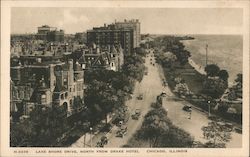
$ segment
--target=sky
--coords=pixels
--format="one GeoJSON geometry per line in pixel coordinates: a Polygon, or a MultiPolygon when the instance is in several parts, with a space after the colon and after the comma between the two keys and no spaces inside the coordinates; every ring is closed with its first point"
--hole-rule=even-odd
{"type": "Polygon", "coordinates": [[[30,33],[37,33],[37,26],[48,25],[60,29],[64,29],[66,34],[69,34],[79,32],[83,32],[94,27],[103,26],[105,22],[107,24],[113,23],[115,20],[122,21],[125,19],[139,19],[141,23],[141,33],[160,34],[241,34],[243,26],[243,10],[239,8],[166,8],[55,8],[51,7],[45,8],[36,8],[20,7],[11,9],[11,33],[15,34],[30,33]]]}

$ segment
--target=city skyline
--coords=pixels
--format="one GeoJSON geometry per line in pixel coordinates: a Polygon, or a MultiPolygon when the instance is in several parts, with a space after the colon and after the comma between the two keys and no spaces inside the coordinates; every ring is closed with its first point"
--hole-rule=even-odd
{"type": "Polygon", "coordinates": [[[77,32],[85,32],[89,29],[104,25],[104,23],[109,24],[115,22],[115,20],[122,21],[125,19],[139,19],[141,23],[141,33],[143,34],[147,33],[152,34],[242,34],[243,28],[243,9],[213,8],[190,8],[186,9],[180,8],[12,8],[11,13],[11,34],[37,33],[37,27],[45,24],[54,27],[58,27],[58,29],[64,29],[66,34],[73,34],[77,32]]]}

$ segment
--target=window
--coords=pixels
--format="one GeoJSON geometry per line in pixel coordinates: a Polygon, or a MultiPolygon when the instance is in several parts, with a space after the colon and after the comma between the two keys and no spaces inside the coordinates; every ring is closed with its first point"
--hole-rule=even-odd
{"type": "Polygon", "coordinates": [[[45,99],[46,97],[46,95],[44,94],[40,96],[42,97],[40,98],[45,99]]]}
{"type": "Polygon", "coordinates": [[[67,80],[68,79],[64,78],[64,85],[67,85],[67,80]]]}

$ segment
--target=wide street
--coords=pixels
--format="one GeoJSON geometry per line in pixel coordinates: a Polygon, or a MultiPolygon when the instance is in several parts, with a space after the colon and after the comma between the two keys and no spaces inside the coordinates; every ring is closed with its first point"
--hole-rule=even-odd
{"type": "MultiPolygon", "coordinates": [[[[189,102],[182,100],[179,101],[172,98],[175,98],[174,94],[173,94],[168,86],[166,86],[163,90],[167,93],[167,97],[164,98],[163,102],[163,106],[167,111],[168,109],[168,116],[173,123],[175,125],[183,129],[188,132],[193,136],[196,141],[206,142],[206,141],[203,137],[203,133],[201,129],[202,127],[207,125],[210,121],[208,118],[208,114],[197,109],[191,104],[189,102]],[[189,113],[185,111],[182,109],[184,105],[189,105],[193,106],[192,114],[191,115],[191,119],[189,119],[189,113]]],[[[233,148],[238,148],[242,146],[242,134],[237,133],[235,132],[231,132],[231,135],[232,139],[226,145],[226,147],[233,148]]],[[[159,72],[159,74],[162,79],[164,78],[162,69],[160,65],[157,65],[159,72]]]]}
{"type": "MultiPolygon", "coordinates": [[[[163,90],[167,93],[167,97],[165,97],[163,102],[163,106],[168,112],[168,116],[173,123],[175,125],[183,129],[191,134],[197,142],[198,141],[205,142],[201,128],[208,124],[209,120],[207,114],[198,110],[194,108],[192,112],[191,119],[187,118],[189,117],[188,113],[182,110],[183,106],[187,104],[192,105],[187,102],[182,100],[176,100],[174,95],[171,91],[168,86],[164,87],[162,83],[162,79],[164,78],[162,69],[159,65],[155,63],[152,51],[147,58],[145,64],[148,69],[148,74],[144,76],[143,80],[139,83],[136,84],[133,96],[126,104],[129,108],[130,115],[132,115],[136,109],[141,109],[142,114],[138,120],[134,120],[130,117],[126,125],[128,129],[127,134],[123,138],[115,136],[119,128],[114,126],[110,132],[106,134],[108,140],[108,144],[103,147],[121,147],[126,144],[129,144],[128,141],[132,136],[141,126],[143,119],[144,115],[150,110],[151,103],[156,101],[156,96],[160,94],[163,90]],[[143,94],[143,99],[138,101],[137,97],[141,94],[143,94]],[[155,65],[150,64],[151,60],[155,65]]],[[[96,146],[96,144],[105,133],[99,133],[95,135],[86,134],[86,145],[85,147],[96,146]],[[92,137],[92,140],[89,139],[92,137]]],[[[232,132],[232,137],[231,142],[227,143],[227,147],[234,148],[241,147],[242,135],[234,132],[232,132]]],[[[84,135],[72,145],[72,147],[84,147],[84,135]]]]}
{"type": "MultiPolygon", "coordinates": [[[[150,56],[145,59],[145,65],[148,69],[148,74],[144,75],[143,79],[140,83],[136,83],[134,93],[132,97],[133,98],[126,102],[127,107],[128,106],[131,115],[135,112],[136,108],[141,110],[141,115],[139,119],[140,120],[133,120],[130,115],[130,118],[126,124],[128,131],[126,135],[122,138],[120,137],[116,137],[116,133],[118,129],[118,127],[114,126],[110,132],[106,134],[107,137],[109,141],[107,145],[104,146],[107,147],[120,147],[126,144],[127,144],[128,141],[136,131],[138,129],[139,129],[142,123],[144,115],[150,110],[150,106],[152,102],[156,101],[156,96],[160,94],[162,91],[162,86],[157,67],[150,64],[150,58],[154,58],[150,56]],[[141,94],[143,94],[143,99],[138,101],[137,97],[141,94]]],[[[104,134],[103,133],[99,133],[95,135],[86,134],[86,147],[90,147],[92,142],[92,146],[95,146],[96,144],[104,134]],[[90,140],[90,137],[92,137],[92,140],[90,140]]],[[[72,143],[72,147],[84,147],[84,135],[73,144],[72,143]]],[[[153,54],[152,52],[150,55],[153,54]]]]}

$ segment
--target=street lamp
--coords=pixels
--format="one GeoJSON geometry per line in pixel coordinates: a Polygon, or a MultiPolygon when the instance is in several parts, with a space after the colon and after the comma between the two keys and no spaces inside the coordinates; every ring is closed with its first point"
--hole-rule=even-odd
{"type": "Polygon", "coordinates": [[[92,147],[92,132],[93,128],[91,126],[90,128],[90,139],[91,143],[90,147],[92,147]]]}
{"type": "Polygon", "coordinates": [[[208,115],[210,118],[210,102],[211,104],[210,100],[207,101],[208,105],[208,115]]]}

